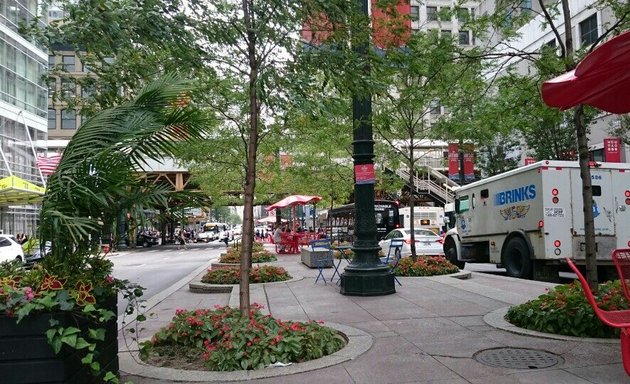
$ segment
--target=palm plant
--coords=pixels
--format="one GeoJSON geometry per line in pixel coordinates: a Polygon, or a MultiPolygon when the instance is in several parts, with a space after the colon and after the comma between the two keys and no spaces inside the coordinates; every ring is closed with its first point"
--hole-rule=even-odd
{"type": "Polygon", "coordinates": [[[49,179],[48,186],[41,213],[40,233],[41,245],[50,240],[52,244],[52,254],[46,261],[47,267],[62,268],[65,273],[73,273],[72,269],[85,265],[85,259],[96,253],[100,236],[114,229],[117,218],[123,212],[135,217],[144,210],[157,208],[168,209],[169,204],[208,205],[207,196],[189,192],[173,192],[162,186],[154,184],[138,176],[150,160],[160,161],[166,157],[176,157],[178,147],[186,142],[203,140],[208,126],[207,116],[190,103],[191,83],[171,76],[167,76],[148,85],[132,99],[98,113],[84,123],[75,134],[65,151],[56,171],[49,179]]]}

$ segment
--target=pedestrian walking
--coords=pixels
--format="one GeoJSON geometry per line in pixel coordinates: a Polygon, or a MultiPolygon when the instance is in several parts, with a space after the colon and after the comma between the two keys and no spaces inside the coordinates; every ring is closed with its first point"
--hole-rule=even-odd
{"type": "Polygon", "coordinates": [[[187,249],[186,240],[185,234],[183,230],[181,230],[178,235],[179,241],[178,251],[183,246],[184,249],[187,249]]]}

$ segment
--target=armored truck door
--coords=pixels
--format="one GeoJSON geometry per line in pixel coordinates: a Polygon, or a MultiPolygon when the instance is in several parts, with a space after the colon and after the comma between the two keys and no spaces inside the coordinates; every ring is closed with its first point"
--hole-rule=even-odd
{"type": "MultiPolygon", "coordinates": [[[[591,177],[593,196],[593,207],[595,234],[597,236],[611,236],[615,235],[614,214],[614,200],[611,193],[612,189],[612,180],[610,170],[591,168],[591,177]]],[[[582,184],[579,169],[572,169],[571,173],[573,213],[573,228],[578,236],[584,236],[583,200],[582,195],[582,184]]]]}

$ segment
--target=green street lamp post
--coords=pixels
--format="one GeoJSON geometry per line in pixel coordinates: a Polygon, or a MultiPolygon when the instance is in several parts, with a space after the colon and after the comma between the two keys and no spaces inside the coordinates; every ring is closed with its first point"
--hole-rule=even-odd
{"type": "MultiPolygon", "coordinates": [[[[355,201],[355,224],[353,249],[354,257],[352,261],[344,270],[341,276],[340,294],[358,296],[375,296],[395,293],[394,273],[386,266],[381,263],[378,254],[380,248],[378,244],[374,205],[374,187],[375,179],[373,157],[374,159],[374,145],[371,118],[372,110],[370,91],[359,92],[356,88],[353,92],[353,155],[355,179],[354,191],[355,201]]],[[[369,36],[353,48],[363,60],[363,70],[368,74],[370,70],[366,56],[369,45],[369,36]]],[[[359,0],[361,4],[361,8],[364,14],[368,16],[368,0],[359,0]]]]}

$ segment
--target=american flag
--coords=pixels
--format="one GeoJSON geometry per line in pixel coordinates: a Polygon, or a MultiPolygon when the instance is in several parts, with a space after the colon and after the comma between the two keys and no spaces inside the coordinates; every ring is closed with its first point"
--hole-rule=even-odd
{"type": "Polygon", "coordinates": [[[49,175],[53,174],[59,163],[61,159],[62,155],[60,154],[55,154],[47,157],[43,156],[38,156],[37,161],[37,165],[43,175],[49,175]]]}

